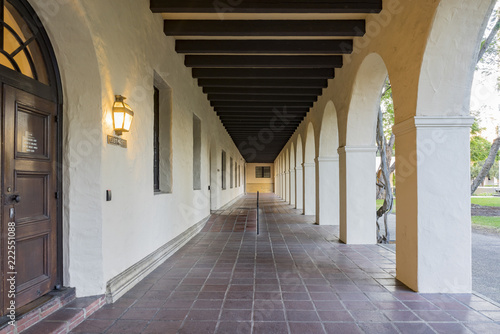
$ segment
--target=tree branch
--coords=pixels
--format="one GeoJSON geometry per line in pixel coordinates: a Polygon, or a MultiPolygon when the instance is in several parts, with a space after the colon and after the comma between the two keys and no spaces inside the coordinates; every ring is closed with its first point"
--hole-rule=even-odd
{"type": "Polygon", "coordinates": [[[500,147],[500,137],[499,137],[494,140],[494,141],[490,150],[488,158],[486,159],[484,164],[480,172],[476,178],[473,182],[471,186],[471,195],[474,193],[482,182],[489,172],[495,161],[496,156],[500,147]]]}
{"type": "Polygon", "coordinates": [[[482,44],[477,60],[477,62],[480,62],[486,52],[489,48],[490,46],[493,42],[496,36],[500,29],[500,17],[498,17],[496,22],[492,30],[486,39],[482,44]]]}

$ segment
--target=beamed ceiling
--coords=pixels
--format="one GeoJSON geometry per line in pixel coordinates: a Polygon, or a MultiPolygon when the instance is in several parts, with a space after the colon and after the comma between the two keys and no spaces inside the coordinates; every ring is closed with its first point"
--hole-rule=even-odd
{"type": "Polygon", "coordinates": [[[152,12],[164,14],[164,34],[176,38],[176,52],[185,55],[185,66],[192,68],[192,73],[228,132],[248,162],[273,162],[328,84],[328,79],[334,78],[335,69],[343,66],[343,55],[353,53],[353,38],[365,35],[365,19],[368,14],[379,13],[382,9],[382,0],[291,0],[287,1],[273,0],[150,0],[152,12]],[[263,139],[255,145],[251,139],[259,138],[263,139]],[[272,142],[268,143],[270,130],[273,134],[272,142]]]}

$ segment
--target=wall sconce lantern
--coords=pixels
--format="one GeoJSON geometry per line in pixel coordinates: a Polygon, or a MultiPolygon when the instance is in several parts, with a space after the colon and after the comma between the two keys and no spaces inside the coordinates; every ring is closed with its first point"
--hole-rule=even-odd
{"type": "Polygon", "coordinates": [[[127,98],[116,94],[112,112],[113,114],[113,124],[116,135],[120,136],[124,132],[129,132],[131,125],[134,115],[134,113],[130,106],[123,101],[127,98]]]}

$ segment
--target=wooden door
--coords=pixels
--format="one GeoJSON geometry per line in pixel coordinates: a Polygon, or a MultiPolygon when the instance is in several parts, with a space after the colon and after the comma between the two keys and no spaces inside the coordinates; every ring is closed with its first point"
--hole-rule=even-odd
{"type": "Polygon", "coordinates": [[[57,214],[56,127],[57,106],[53,103],[4,84],[2,98],[2,186],[2,273],[4,278],[2,282],[2,314],[4,314],[10,302],[8,295],[9,285],[5,278],[7,274],[13,272],[8,256],[13,254],[8,252],[9,222],[15,222],[15,236],[16,308],[23,306],[52,290],[56,284],[57,276],[57,214]]]}

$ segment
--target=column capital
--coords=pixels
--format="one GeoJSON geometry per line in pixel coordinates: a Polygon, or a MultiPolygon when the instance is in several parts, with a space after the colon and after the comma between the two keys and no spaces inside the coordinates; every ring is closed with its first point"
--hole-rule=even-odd
{"type": "Polygon", "coordinates": [[[302,166],[297,166],[297,168],[296,166],[294,170],[297,171],[302,171],[302,166]]]}
{"type": "Polygon", "coordinates": [[[375,146],[343,146],[345,147],[341,147],[337,150],[340,155],[344,155],[348,153],[373,153],[377,151],[377,147],[375,146]]]}
{"type": "Polygon", "coordinates": [[[337,156],[335,157],[318,157],[314,160],[318,163],[323,162],[335,162],[339,161],[339,157],[337,156]]]}
{"type": "Polygon", "coordinates": [[[393,126],[393,132],[396,136],[405,134],[410,132],[418,128],[470,128],[474,122],[474,118],[469,116],[417,116],[404,121],[399,123],[393,126]]]}
{"type": "Polygon", "coordinates": [[[303,168],[310,167],[314,167],[315,165],[315,163],[304,163],[302,164],[303,168]]]}

